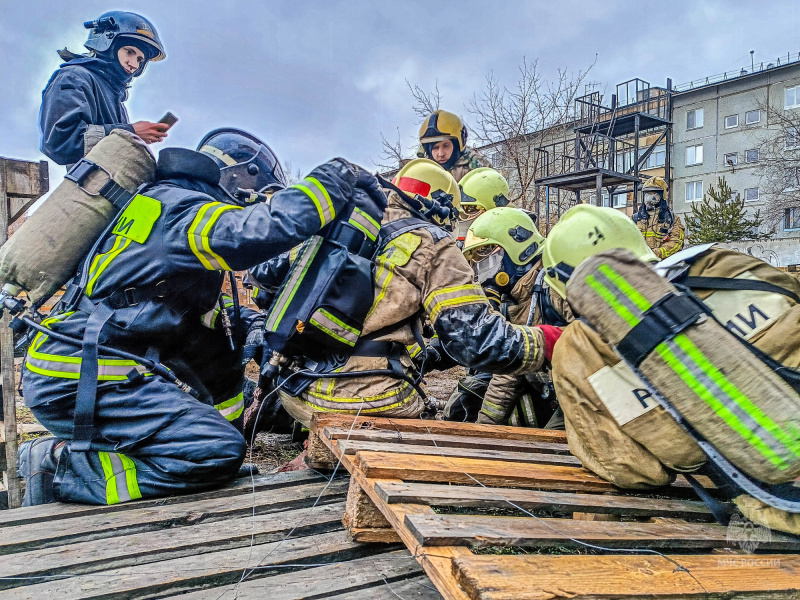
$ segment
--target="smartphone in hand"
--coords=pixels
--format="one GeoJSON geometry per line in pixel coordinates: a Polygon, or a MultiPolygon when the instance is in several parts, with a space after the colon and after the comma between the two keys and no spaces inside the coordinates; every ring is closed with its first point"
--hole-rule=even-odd
{"type": "Polygon", "coordinates": [[[172,113],[168,111],[157,123],[167,124],[171,128],[179,119],[172,113]]]}

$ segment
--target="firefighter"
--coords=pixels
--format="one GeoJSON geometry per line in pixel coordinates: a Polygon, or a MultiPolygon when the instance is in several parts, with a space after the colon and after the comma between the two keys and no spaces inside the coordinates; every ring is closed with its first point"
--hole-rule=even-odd
{"type": "Polygon", "coordinates": [[[479,167],[467,173],[459,183],[461,190],[461,200],[458,223],[457,238],[462,248],[467,232],[472,224],[479,216],[487,211],[497,207],[503,207],[509,205],[509,185],[501,173],[489,167],[479,167]]]}
{"type": "Polygon", "coordinates": [[[242,413],[240,389],[230,398],[231,385],[211,386],[219,369],[228,370],[240,357],[242,339],[263,328],[259,321],[234,313],[228,328],[221,315],[232,307],[219,303],[224,271],[244,270],[292,248],[332,221],[353,197],[356,186],[369,189],[377,205],[386,206],[374,176],[338,158],[315,168],[303,184],[275,193],[269,205],[259,202],[257,193],[285,179],[274,154],[263,142],[241,130],[221,129],[207,134],[196,151],[171,147],[160,152],[155,182],[140,190],[85,261],[80,276],[69,285],[60,307],[43,325],[78,340],[79,347],[40,333],[32,342],[24,367],[25,401],[39,421],[56,436],[24,444],[20,450],[20,472],[27,480],[26,505],[53,500],[105,504],[198,491],[223,484],[235,477],[245,454],[245,441],[231,422],[242,413]],[[184,383],[180,387],[134,361],[109,357],[97,349],[99,343],[162,362],[184,383]]]}
{"type": "Polygon", "coordinates": [[[349,372],[394,369],[400,377],[386,375],[322,378],[308,386],[299,397],[280,392],[284,407],[296,419],[307,426],[314,411],[329,411],[398,417],[418,417],[426,407],[418,386],[410,382],[415,376],[408,350],[420,337],[413,334],[420,317],[428,316],[444,351],[460,364],[489,372],[524,373],[541,368],[560,332],[558,328],[532,328],[511,324],[492,310],[480,286],[475,284],[472,270],[445,229],[457,213],[460,193],[454,178],[434,162],[426,159],[414,159],[401,169],[388,193],[389,205],[382,222],[374,285],[375,299],[353,354],[340,371],[349,372]]]}
{"type": "MultiPolygon", "coordinates": [[[[570,450],[583,465],[620,488],[645,489],[670,484],[678,472],[698,471],[706,462],[706,455],[692,438],[656,401],[649,388],[627,365],[603,338],[582,320],[574,320],[565,330],[554,352],[552,364],[553,383],[563,411],[570,450]]],[[[729,324],[729,330],[777,362],[779,369],[800,367],[800,342],[796,334],[800,310],[800,281],[751,256],[707,244],[684,251],[659,265],[692,288],[718,321],[729,324]],[[756,316],[739,319],[736,314],[756,316]]],[[[547,281],[560,296],[567,297],[566,285],[576,267],[588,257],[615,248],[625,249],[647,264],[658,260],[630,220],[614,209],[580,205],[569,210],[549,234],[542,257],[547,281]]],[[[751,497],[740,495],[734,500],[748,519],[785,531],[800,533],[800,517],[768,507],[751,497]]],[[[730,353],[731,362],[720,369],[725,373],[737,370],[737,352],[748,353],[744,346],[730,353]]]]}
{"type": "Polygon", "coordinates": [[[57,164],[70,166],[78,161],[114,128],[122,128],[135,133],[147,143],[159,142],[167,136],[168,124],[140,121],[130,124],[124,102],[128,96],[128,88],[133,78],[141,76],[148,63],[163,60],[166,55],[157,31],[147,19],[135,13],[112,11],[103,14],[95,21],[84,24],[92,30],[84,45],[90,52],[86,55],[75,54],[65,49],[58,52],[64,62],[50,79],[44,91],[39,117],[40,150],[57,164]]]}
{"type": "MultiPolygon", "coordinates": [[[[566,326],[562,313],[571,316],[561,297],[551,291],[543,281],[540,258],[544,241],[533,220],[526,211],[510,207],[491,209],[480,215],[469,228],[463,254],[472,264],[488,297],[503,295],[507,301],[497,307],[513,324],[566,326]]],[[[470,397],[463,394],[466,390],[479,402],[476,408],[478,423],[557,428],[562,428],[549,376],[542,372],[523,375],[493,375],[483,391],[476,394],[477,387],[473,377],[461,380],[448,405],[455,406],[456,402],[469,402],[470,397]]]]}
{"type": "Polygon", "coordinates": [[[490,167],[489,162],[474,149],[466,146],[467,136],[467,129],[460,117],[447,111],[437,110],[427,117],[420,128],[419,139],[422,148],[416,154],[420,157],[426,157],[433,160],[439,164],[455,178],[456,182],[460,182],[465,175],[471,171],[480,167],[490,167]]]}
{"type": "Polygon", "coordinates": [[[667,185],[664,179],[660,177],[652,177],[643,184],[644,200],[641,204],[637,213],[633,216],[633,220],[637,225],[647,244],[659,259],[664,259],[681,250],[684,244],[685,230],[679,217],[670,209],[667,196],[667,185]]]}

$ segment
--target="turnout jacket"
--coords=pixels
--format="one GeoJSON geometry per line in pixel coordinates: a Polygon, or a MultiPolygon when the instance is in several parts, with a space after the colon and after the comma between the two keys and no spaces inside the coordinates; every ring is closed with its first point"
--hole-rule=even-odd
{"type": "MultiPolygon", "coordinates": [[[[82,338],[92,305],[107,303],[113,310],[99,337],[99,343],[139,354],[155,353],[167,364],[185,364],[194,374],[204,367],[196,363],[201,352],[194,346],[212,341],[214,336],[204,332],[216,324],[223,271],[247,269],[297,245],[331,221],[352,195],[357,177],[344,162],[333,160],[313,170],[302,188],[289,188],[275,194],[270,204],[257,204],[244,208],[225,202],[221,188],[175,173],[141,190],[117,218],[113,226],[84,263],[85,296],[75,312],[59,311],[44,323],[53,330],[82,338]]],[[[81,368],[81,350],[39,333],[30,346],[25,365],[30,375],[59,379],[74,390],[81,368]]],[[[133,362],[100,355],[98,381],[125,382],[134,371],[147,375],[145,368],[133,362]]],[[[256,316],[245,311],[240,318],[242,335],[256,316]]],[[[215,353],[204,347],[202,353],[208,363],[215,361],[215,353]]],[[[26,396],[28,407],[47,399],[26,396]]],[[[220,353],[228,352],[224,338],[217,338],[220,353]]]]}
{"type": "MultiPolygon", "coordinates": [[[[529,378],[534,375],[494,374],[486,391],[477,422],[489,424],[507,424],[517,401],[530,387],[529,378]]],[[[541,269],[541,258],[514,286],[510,294],[516,303],[508,308],[508,321],[523,326],[527,321],[530,313],[534,286],[541,269]]],[[[555,310],[564,316],[567,321],[572,321],[572,314],[565,300],[548,287],[543,293],[548,293],[550,302],[555,310]]],[[[531,325],[543,324],[539,306],[535,306],[531,325]]],[[[545,424],[537,422],[534,415],[525,415],[527,422],[541,427],[545,424]]]]}
{"type": "Polygon", "coordinates": [[[78,161],[98,142],[116,128],[123,128],[133,132],[123,101],[127,98],[127,85],[131,78],[121,73],[121,66],[95,58],[78,58],[63,64],[52,76],[42,94],[42,103],[39,116],[40,150],[59,165],[71,165],[78,161]]]}
{"type": "MultiPolygon", "coordinates": [[[[413,374],[407,348],[415,343],[409,320],[424,313],[429,319],[447,353],[460,364],[488,372],[523,373],[539,369],[544,361],[544,335],[540,330],[512,324],[491,309],[481,287],[473,283],[473,271],[449,234],[437,228],[420,226],[391,240],[378,253],[374,284],[375,300],[366,320],[362,336],[385,331],[376,341],[396,342],[403,350],[400,360],[405,372],[413,374]]],[[[282,393],[283,406],[297,419],[307,424],[313,411],[328,411],[415,417],[425,408],[421,399],[409,382],[385,376],[325,378],[312,383],[298,399],[282,393]]],[[[387,357],[352,356],[340,371],[346,372],[388,368],[387,357]]],[[[389,193],[389,205],[384,215],[383,224],[414,216],[394,191],[389,193]]]]}
{"type": "Polygon", "coordinates": [[[647,244],[659,259],[665,259],[681,250],[684,244],[685,230],[679,216],[675,214],[672,227],[668,226],[667,222],[658,220],[659,210],[657,206],[653,211],[648,211],[646,219],[639,219],[636,223],[647,244]]]}

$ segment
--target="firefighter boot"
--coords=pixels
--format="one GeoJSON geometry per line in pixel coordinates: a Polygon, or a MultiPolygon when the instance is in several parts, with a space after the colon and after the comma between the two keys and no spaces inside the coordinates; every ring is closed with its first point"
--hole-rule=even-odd
{"type": "Polygon", "coordinates": [[[18,453],[19,460],[18,467],[18,473],[20,477],[25,479],[26,487],[22,506],[30,506],[49,503],[53,502],[53,482],[60,454],[64,444],[54,437],[49,436],[26,441],[20,447],[18,453]]]}

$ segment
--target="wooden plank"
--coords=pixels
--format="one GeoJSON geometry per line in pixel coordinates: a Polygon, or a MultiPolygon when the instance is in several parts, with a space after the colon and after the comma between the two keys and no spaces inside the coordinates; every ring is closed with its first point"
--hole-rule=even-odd
{"type": "Polygon", "coordinates": [[[433,585],[428,576],[420,576],[414,578],[406,579],[396,582],[387,582],[383,585],[332,596],[325,600],[395,600],[399,599],[404,600],[441,600],[442,596],[433,585]]]}
{"type": "Polygon", "coordinates": [[[358,430],[351,432],[343,428],[324,428],[325,437],[330,439],[382,443],[401,445],[417,445],[432,448],[444,448],[483,449],[499,451],[527,453],[569,454],[569,449],[566,444],[543,442],[528,442],[520,440],[504,440],[497,438],[487,438],[439,434],[395,432],[372,430],[358,430]]]}
{"type": "Polygon", "coordinates": [[[303,569],[305,564],[335,563],[372,554],[374,546],[350,542],[344,530],[317,535],[259,545],[196,555],[163,561],[156,565],[148,564],[104,571],[101,576],[94,574],[79,575],[65,579],[58,579],[0,591],[0,600],[39,600],[52,597],[61,600],[100,598],[104,600],[125,600],[157,597],[214,586],[235,584],[242,576],[244,568],[253,569],[252,579],[303,569]]]}
{"type": "Polygon", "coordinates": [[[419,546],[412,534],[404,525],[405,517],[410,514],[434,514],[430,507],[411,504],[397,504],[389,505],[382,503],[375,489],[375,485],[383,482],[367,479],[362,471],[355,466],[351,457],[344,454],[333,444],[330,448],[343,465],[381,511],[400,537],[406,546],[416,558],[441,594],[448,600],[468,600],[462,589],[454,580],[452,576],[452,562],[454,558],[473,555],[468,549],[455,547],[449,548],[437,548],[436,555],[429,555],[419,551],[419,546]]]}
{"type": "MultiPolygon", "coordinates": [[[[216,498],[174,505],[156,506],[134,511],[108,512],[52,521],[46,527],[38,523],[0,528],[0,555],[35,549],[106,538],[127,534],[147,532],[200,522],[217,521],[250,514],[255,510],[256,514],[261,514],[312,505],[326,484],[320,482],[283,488],[270,489],[254,494],[245,494],[222,500],[216,498]]],[[[346,481],[336,481],[322,495],[322,503],[336,502],[343,499],[346,481]]]]}
{"type": "MultiPolygon", "coordinates": [[[[170,597],[174,600],[198,600],[213,599],[264,600],[265,596],[272,600],[294,600],[298,598],[331,598],[342,597],[350,598],[362,591],[371,593],[370,598],[395,598],[387,587],[387,582],[393,589],[407,581],[412,581],[420,588],[423,583],[433,589],[433,584],[424,575],[420,566],[405,549],[320,567],[314,567],[255,580],[247,579],[237,586],[218,587],[170,597]]],[[[434,594],[417,598],[442,598],[434,589],[434,594]]]]}
{"type": "Polygon", "coordinates": [[[483,600],[552,600],[566,598],[578,600],[604,600],[623,598],[645,598],[653,600],[678,600],[682,598],[698,598],[718,600],[754,598],[765,599],[797,599],[800,594],[800,556],[749,555],[733,557],[682,555],[663,557],[653,555],[641,556],[614,555],[610,556],[576,556],[528,555],[524,556],[477,556],[455,559],[454,574],[471,598],[483,600]]]}
{"type": "Polygon", "coordinates": [[[511,486],[541,489],[555,489],[568,491],[601,492],[613,491],[618,489],[584,468],[528,464],[466,458],[450,458],[438,456],[428,456],[370,452],[361,452],[356,455],[359,468],[367,478],[476,484],[476,480],[486,486],[511,486]]]}
{"type": "Polygon", "coordinates": [[[509,501],[527,510],[539,510],[569,512],[578,511],[644,517],[653,516],[713,520],[710,512],[701,501],[663,499],[597,494],[576,494],[505,488],[494,488],[413,483],[382,482],[376,485],[376,491],[383,501],[390,504],[397,503],[425,504],[433,506],[444,506],[509,508],[509,501]]]}
{"type": "Polygon", "coordinates": [[[364,543],[402,543],[402,540],[392,527],[385,528],[348,528],[347,531],[353,541],[364,543]]]}
{"type": "Polygon", "coordinates": [[[282,540],[291,533],[293,538],[341,530],[341,514],[345,503],[339,502],[329,505],[297,509],[258,515],[254,517],[243,516],[223,522],[218,521],[178,527],[79,543],[68,543],[61,546],[7,555],[0,562],[0,589],[19,586],[21,581],[13,578],[34,577],[46,577],[53,579],[103,571],[110,569],[158,562],[171,559],[221,551],[282,540]]]}
{"type": "Polygon", "coordinates": [[[520,462],[538,464],[581,466],[581,462],[576,458],[572,456],[556,454],[530,453],[451,447],[433,447],[426,445],[395,444],[390,442],[366,442],[340,439],[335,442],[348,454],[354,454],[359,451],[390,452],[409,454],[467,458],[476,458],[490,460],[501,460],[509,462],[520,462]]]}
{"type": "Polygon", "coordinates": [[[172,506],[217,498],[226,498],[253,493],[253,491],[264,491],[308,483],[327,482],[326,478],[312,471],[305,470],[260,476],[238,479],[224,487],[191,495],[178,495],[165,498],[149,499],[109,506],[103,505],[90,505],[55,503],[31,507],[26,507],[18,510],[0,512],[0,531],[5,527],[37,523],[41,525],[56,520],[109,513],[139,510],[143,508],[172,506]]]}
{"type": "Polygon", "coordinates": [[[6,182],[5,189],[8,196],[38,199],[49,190],[49,174],[47,161],[34,162],[4,158],[0,157],[0,161],[4,164],[6,182]]]}
{"type": "Polygon", "coordinates": [[[388,443],[400,445],[410,444],[438,448],[450,447],[457,448],[487,449],[491,450],[512,452],[569,454],[569,450],[567,444],[545,442],[535,442],[520,440],[509,440],[497,438],[473,436],[427,433],[429,432],[397,432],[371,429],[351,431],[347,428],[337,427],[326,427],[323,431],[325,437],[331,440],[339,440],[388,443]]]}
{"type": "Polygon", "coordinates": [[[566,435],[564,431],[559,431],[529,428],[433,420],[411,419],[401,419],[361,416],[356,419],[351,415],[340,415],[328,413],[315,413],[312,417],[311,428],[316,431],[321,431],[326,427],[343,427],[350,429],[355,420],[354,430],[374,429],[398,432],[415,432],[433,434],[458,435],[489,438],[510,439],[534,442],[566,443],[566,435]]]}
{"type": "MultiPolygon", "coordinates": [[[[503,517],[467,515],[411,515],[406,517],[405,524],[419,543],[425,546],[467,546],[480,547],[509,545],[514,546],[537,547],[558,545],[577,546],[576,540],[605,547],[622,548],[721,548],[733,545],[727,539],[728,527],[713,524],[687,523],[649,523],[594,521],[522,517],[503,517]]],[[[771,540],[759,544],[759,550],[800,551],[800,538],[772,531],[771,540]]]]}

